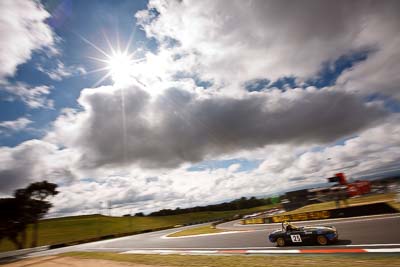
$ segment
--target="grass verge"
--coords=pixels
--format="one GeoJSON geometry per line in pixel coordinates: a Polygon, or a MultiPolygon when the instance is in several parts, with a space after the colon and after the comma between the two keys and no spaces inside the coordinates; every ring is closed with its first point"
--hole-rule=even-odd
{"type": "MultiPolygon", "coordinates": [[[[274,205],[267,205],[248,209],[213,212],[197,212],[171,216],[121,217],[112,217],[100,215],[92,215],[68,217],[43,220],[39,222],[39,246],[70,242],[108,235],[119,234],[137,231],[142,231],[191,223],[195,223],[210,220],[232,217],[237,214],[247,214],[270,209],[274,205]]],[[[15,250],[15,245],[8,240],[1,240],[0,245],[0,252],[4,251],[15,250]]],[[[30,225],[27,232],[27,244],[31,244],[32,228],[30,225]]]]}
{"type": "Polygon", "coordinates": [[[299,255],[285,256],[281,255],[267,256],[203,256],[197,255],[193,256],[189,255],[142,255],[126,254],[108,253],[86,252],[63,253],[63,256],[68,256],[86,259],[98,259],[149,265],[156,266],[174,266],[197,267],[201,266],[214,267],[230,267],[234,266],[251,267],[271,266],[276,267],[285,266],[317,266],[332,267],[336,266],[347,267],[365,267],[386,266],[384,267],[400,266],[400,256],[366,255],[341,255],[340,257],[331,255],[307,256],[299,255]]]}
{"type": "Polygon", "coordinates": [[[207,226],[203,226],[187,229],[170,234],[168,237],[177,237],[184,236],[197,235],[206,234],[217,233],[226,232],[226,230],[213,228],[211,225],[205,225],[207,226]]]}

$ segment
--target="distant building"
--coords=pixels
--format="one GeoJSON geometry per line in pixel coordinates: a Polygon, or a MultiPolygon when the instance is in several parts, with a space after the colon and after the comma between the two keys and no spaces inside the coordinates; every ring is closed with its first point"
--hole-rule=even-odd
{"type": "Polygon", "coordinates": [[[345,177],[344,173],[336,173],[334,177],[327,178],[328,182],[335,184],[331,185],[333,186],[308,189],[305,189],[288,192],[286,193],[284,198],[281,202],[284,208],[288,211],[292,210],[311,204],[329,201],[336,201],[337,206],[339,207],[341,202],[347,207],[347,198],[370,193],[371,191],[371,181],[357,181],[349,183],[345,177]]]}

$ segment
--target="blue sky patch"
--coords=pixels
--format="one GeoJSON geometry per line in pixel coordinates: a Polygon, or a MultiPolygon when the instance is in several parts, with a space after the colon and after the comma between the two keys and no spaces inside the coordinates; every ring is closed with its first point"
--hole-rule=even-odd
{"type": "Polygon", "coordinates": [[[368,95],[366,98],[366,102],[381,101],[383,101],[384,105],[385,108],[389,111],[393,113],[399,113],[400,111],[400,102],[393,98],[389,96],[384,95],[380,93],[375,93],[368,95]]]}
{"type": "Polygon", "coordinates": [[[252,80],[245,83],[245,89],[250,92],[259,91],[261,91],[267,88],[267,87],[270,82],[270,80],[266,79],[254,79],[256,80],[252,80]]]}
{"type": "Polygon", "coordinates": [[[368,56],[372,51],[370,50],[362,50],[348,55],[344,55],[333,61],[330,61],[323,63],[322,67],[316,78],[312,79],[306,81],[307,86],[314,86],[318,88],[322,88],[327,86],[331,86],[335,84],[338,77],[346,70],[351,68],[358,63],[367,60],[368,56]]]}
{"type": "Polygon", "coordinates": [[[280,89],[285,90],[288,88],[293,88],[297,87],[296,82],[296,77],[291,76],[287,76],[285,77],[279,78],[279,79],[271,83],[268,87],[269,88],[276,88],[280,89]]]}

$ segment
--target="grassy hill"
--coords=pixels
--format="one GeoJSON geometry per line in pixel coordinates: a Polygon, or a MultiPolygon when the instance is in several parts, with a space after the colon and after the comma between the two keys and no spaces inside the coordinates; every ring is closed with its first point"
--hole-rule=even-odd
{"type": "MultiPolygon", "coordinates": [[[[70,242],[107,235],[154,229],[164,227],[172,227],[176,225],[199,222],[208,220],[231,217],[237,214],[247,214],[264,210],[271,208],[274,205],[266,205],[248,209],[216,212],[198,212],[169,216],[125,217],[112,217],[100,215],[94,215],[78,216],[50,219],[40,221],[39,228],[39,246],[70,242]]],[[[5,251],[14,250],[15,246],[9,240],[4,240],[0,242],[0,251],[5,251]]],[[[28,228],[28,237],[31,237],[31,227],[28,228]]],[[[30,244],[30,238],[26,244],[30,244]]]]}

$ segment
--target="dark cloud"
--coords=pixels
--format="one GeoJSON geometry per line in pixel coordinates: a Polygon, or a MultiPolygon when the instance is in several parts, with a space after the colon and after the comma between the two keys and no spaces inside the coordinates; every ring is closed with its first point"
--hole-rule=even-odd
{"type": "Polygon", "coordinates": [[[10,193],[14,190],[19,187],[25,187],[29,182],[32,178],[34,172],[36,168],[37,159],[40,158],[46,148],[39,145],[35,142],[29,142],[15,150],[8,148],[1,148],[1,155],[3,156],[2,165],[3,165],[0,169],[0,192],[6,193],[10,193]]]}
{"type": "MultiPolygon", "coordinates": [[[[73,146],[82,148],[82,165],[89,167],[109,166],[135,163],[148,168],[176,167],[185,162],[199,162],[207,156],[216,156],[228,153],[259,148],[269,144],[288,143],[302,144],[307,143],[326,143],[354,133],[371,125],[386,114],[383,110],[376,106],[368,106],[355,96],[341,92],[325,90],[293,90],[285,92],[276,91],[248,94],[240,99],[224,96],[207,97],[179,89],[172,88],[153,98],[139,87],[133,87],[123,90],[119,89],[99,90],[85,90],[80,99],[85,111],[75,114],[79,119],[73,121],[77,136],[70,136],[74,140],[73,146]],[[122,104],[122,94],[125,110],[122,104]]],[[[58,127],[71,127],[62,123],[58,127]]]]}
{"type": "Polygon", "coordinates": [[[56,146],[40,140],[29,140],[13,148],[4,147],[0,147],[0,156],[1,160],[0,171],[0,193],[11,194],[15,189],[25,187],[30,183],[36,181],[48,180],[54,182],[58,182],[62,181],[63,185],[70,183],[74,180],[75,176],[73,172],[68,167],[69,162],[62,156],[63,152],[58,150],[56,146]]]}

